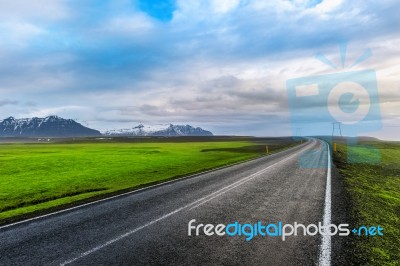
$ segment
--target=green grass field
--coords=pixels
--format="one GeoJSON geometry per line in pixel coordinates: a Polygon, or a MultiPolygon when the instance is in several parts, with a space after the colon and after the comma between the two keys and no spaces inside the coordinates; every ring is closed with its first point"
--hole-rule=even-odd
{"type": "MultiPolygon", "coordinates": [[[[14,218],[63,205],[84,201],[104,195],[137,188],[182,176],[256,157],[265,154],[265,143],[257,143],[246,140],[239,140],[233,141],[212,139],[212,141],[172,142],[147,140],[143,142],[125,142],[121,140],[110,142],[104,141],[85,141],[57,143],[24,143],[0,144],[0,223],[10,221],[14,218]]],[[[293,142],[276,141],[271,143],[267,142],[272,152],[294,145],[293,142]]]]}
{"type": "Polygon", "coordinates": [[[345,184],[352,200],[354,204],[352,215],[358,225],[381,225],[384,229],[384,237],[355,237],[355,261],[363,261],[362,265],[400,265],[400,151],[400,142],[377,142],[364,142],[363,145],[368,145],[377,149],[378,152],[374,152],[370,149],[361,147],[355,147],[347,148],[344,144],[338,145],[338,152],[334,153],[334,159],[342,174],[346,177],[345,184]],[[348,163],[347,160],[349,154],[359,162],[357,163],[348,163]]]}

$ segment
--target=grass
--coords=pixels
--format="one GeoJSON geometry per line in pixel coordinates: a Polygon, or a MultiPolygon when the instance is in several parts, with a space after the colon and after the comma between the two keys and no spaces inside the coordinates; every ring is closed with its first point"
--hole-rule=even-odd
{"type": "Polygon", "coordinates": [[[343,144],[338,145],[338,150],[334,155],[335,164],[339,167],[341,174],[345,176],[345,184],[353,202],[353,211],[352,215],[358,226],[363,225],[370,226],[375,225],[379,225],[384,228],[384,237],[354,237],[354,250],[356,250],[354,261],[362,262],[363,265],[400,265],[400,172],[400,143],[396,142],[389,142],[371,141],[362,143],[364,145],[353,147],[347,147],[343,144]],[[362,147],[367,144],[370,148],[362,147]],[[348,162],[353,159],[353,163],[348,162]],[[370,149],[372,146],[375,150],[370,149]]]}
{"type": "MultiPolygon", "coordinates": [[[[265,153],[265,144],[256,143],[248,140],[193,141],[187,142],[174,141],[170,142],[164,140],[156,141],[147,140],[142,143],[122,140],[114,141],[80,141],[76,143],[70,141],[62,143],[24,143],[0,144],[0,222],[6,222],[32,214],[73,203],[85,201],[110,194],[133,189],[217,167],[257,157],[265,153]]],[[[293,142],[281,142],[277,141],[269,144],[271,152],[291,146],[293,142]]]]}

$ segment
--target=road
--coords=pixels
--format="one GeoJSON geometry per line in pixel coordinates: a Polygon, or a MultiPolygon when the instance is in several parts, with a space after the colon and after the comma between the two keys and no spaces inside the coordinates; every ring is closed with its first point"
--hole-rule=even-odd
{"type": "MultiPolygon", "coordinates": [[[[188,222],[195,219],[194,225],[201,224],[227,224],[237,221],[241,223],[255,223],[259,221],[273,223],[280,222],[286,223],[319,224],[326,216],[327,168],[309,168],[299,167],[299,155],[311,150],[319,149],[325,151],[317,156],[307,158],[309,163],[317,165],[328,160],[327,144],[311,138],[308,142],[285,151],[229,167],[168,183],[41,218],[5,227],[0,228],[0,265],[11,265],[314,265],[318,263],[322,240],[320,236],[305,236],[289,237],[284,241],[279,237],[257,236],[247,242],[244,236],[207,236],[203,233],[198,236],[188,236],[188,222]]],[[[329,249],[329,240],[325,239],[323,244],[329,249]]]]}

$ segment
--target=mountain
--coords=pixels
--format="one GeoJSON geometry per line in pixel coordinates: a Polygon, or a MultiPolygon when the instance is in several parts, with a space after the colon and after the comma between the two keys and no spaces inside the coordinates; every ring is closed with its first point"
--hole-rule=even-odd
{"type": "Polygon", "coordinates": [[[44,118],[28,118],[16,119],[13,117],[9,117],[1,121],[0,122],[0,136],[5,137],[61,137],[84,136],[100,136],[101,134],[99,131],[92,129],[86,127],[82,125],[71,119],[64,119],[60,117],[56,116],[49,116],[44,118]]]}
{"type": "Polygon", "coordinates": [[[118,136],[213,136],[212,132],[205,130],[199,127],[195,127],[188,125],[173,125],[173,124],[157,126],[145,126],[141,124],[130,129],[123,129],[106,131],[103,135],[118,136]]]}
{"type": "MultiPolygon", "coordinates": [[[[67,137],[90,136],[98,136],[102,135],[99,131],[88,128],[71,119],[66,119],[56,116],[49,116],[44,118],[27,118],[17,119],[13,117],[9,117],[1,121],[0,122],[0,137],[67,137]]],[[[175,125],[171,124],[167,125],[147,126],[141,124],[129,129],[111,130],[104,133],[104,135],[115,136],[212,136],[212,133],[199,127],[193,127],[189,125],[175,125]]]]}

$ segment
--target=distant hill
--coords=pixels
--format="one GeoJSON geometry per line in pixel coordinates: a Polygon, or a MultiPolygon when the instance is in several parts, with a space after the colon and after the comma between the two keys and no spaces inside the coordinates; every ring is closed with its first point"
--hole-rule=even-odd
{"type": "Polygon", "coordinates": [[[381,141],[379,138],[366,136],[360,136],[356,138],[358,141],[363,141],[365,142],[370,141],[374,142],[375,141],[381,141]]]}
{"type": "Polygon", "coordinates": [[[56,137],[89,136],[100,136],[101,134],[99,131],[92,129],[86,127],[82,125],[71,119],[66,119],[56,116],[50,116],[43,118],[37,118],[39,117],[17,119],[13,117],[9,117],[1,121],[0,122],[0,137],[56,137]]]}
{"type": "Polygon", "coordinates": [[[141,124],[129,129],[110,130],[105,132],[104,135],[115,136],[213,136],[212,132],[205,130],[199,127],[194,127],[190,125],[175,125],[171,124],[167,125],[149,126],[145,126],[141,124]]]}

